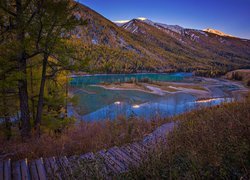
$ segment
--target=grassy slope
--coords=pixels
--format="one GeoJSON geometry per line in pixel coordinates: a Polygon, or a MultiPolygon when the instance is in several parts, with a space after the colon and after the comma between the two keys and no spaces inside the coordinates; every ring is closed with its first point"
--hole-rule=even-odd
{"type": "Polygon", "coordinates": [[[228,73],[224,76],[227,76],[225,77],[231,80],[235,80],[242,81],[248,86],[250,86],[250,69],[239,69],[241,70],[236,70],[228,73]]]}
{"type": "Polygon", "coordinates": [[[250,97],[245,102],[225,104],[220,106],[194,111],[176,118],[181,121],[181,122],[178,128],[168,137],[169,139],[167,145],[163,145],[154,152],[151,155],[143,164],[140,168],[134,169],[129,173],[122,177],[139,179],[146,178],[150,179],[154,178],[181,179],[179,178],[190,179],[200,179],[201,177],[206,178],[229,179],[233,178],[238,179],[241,177],[249,178],[250,174],[250,101],[250,97]]]}
{"type": "Polygon", "coordinates": [[[39,138],[34,137],[30,139],[26,142],[22,142],[18,133],[20,133],[17,128],[13,128],[13,136],[10,141],[6,141],[4,134],[4,126],[0,124],[0,144],[3,146],[0,146],[0,160],[4,158],[5,159],[11,158],[13,160],[26,159],[24,158],[32,159],[36,159],[42,157],[62,156],[67,155],[67,156],[83,154],[86,153],[99,151],[97,150],[107,149],[114,146],[118,146],[135,141],[141,140],[145,135],[151,132],[159,126],[164,122],[161,120],[146,121],[142,119],[137,119],[132,117],[128,119],[121,117],[114,121],[88,122],[83,122],[79,124],[69,126],[60,133],[56,133],[52,130],[49,131],[47,127],[42,127],[42,136],[39,138]]]}
{"type": "Polygon", "coordinates": [[[174,71],[195,71],[197,74],[211,76],[222,74],[230,70],[241,68],[246,68],[250,66],[250,41],[227,37],[222,37],[211,34],[206,36],[194,30],[186,29],[184,34],[181,35],[173,32],[166,32],[139,21],[134,21],[134,27],[138,27],[138,32],[134,32],[134,29],[129,30],[118,27],[113,23],[98,13],[80,4],[77,12],[82,19],[89,23],[85,26],[79,26],[75,31],[75,35],[78,40],[74,39],[73,41],[78,41],[78,47],[85,47],[82,51],[91,61],[88,69],[93,72],[118,73],[124,72],[128,73],[132,72],[151,71],[157,72],[174,71]],[[195,41],[193,38],[194,35],[198,37],[195,41]],[[96,44],[92,44],[94,39],[96,44]]]}

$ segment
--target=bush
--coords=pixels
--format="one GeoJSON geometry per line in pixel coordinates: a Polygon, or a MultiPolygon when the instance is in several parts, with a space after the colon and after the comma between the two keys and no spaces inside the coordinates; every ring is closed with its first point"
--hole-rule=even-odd
{"type": "Polygon", "coordinates": [[[143,164],[139,169],[132,169],[130,173],[124,174],[123,177],[137,179],[204,179],[249,179],[250,165],[250,133],[249,129],[250,125],[250,98],[244,102],[237,102],[232,103],[190,112],[176,118],[181,122],[179,126],[168,138],[168,143],[157,148],[143,164]]]}
{"type": "MultiPolygon", "coordinates": [[[[10,141],[6,141],[4,134],[0,131],[0,143],[4,145],[0,147],[0,154],[5,155],[5,158],[9,158],[16,160],[27,158],[30,160],[42,157],[61,156],[68,155],[66,156],[76,155],[93,152],[115,146],[118,146],[135,141],[140,140],[147,134],[151,132],[164,121],[158,120],[152,121],[150,122],[143,119],[138,119],[134,117],[127,118],[123,117],[119,117],[117,120],[113,121],[106,120],[98,122],[82,122],[75,124],[69,119],[63,123],[58,119],[54,119],[53,123],[47,122],[46,127],[42,127],[42,134],[40,138],[33,137],[26,142],[22,142],[18,135],[14,135],[10,141]]],[[[17,130],[12,132],[15,133],[20,132],[17,130]]]]}

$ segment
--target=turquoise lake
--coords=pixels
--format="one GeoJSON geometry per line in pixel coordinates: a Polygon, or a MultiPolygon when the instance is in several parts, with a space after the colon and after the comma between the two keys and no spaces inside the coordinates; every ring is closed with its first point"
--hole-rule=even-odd
{"type": "MultiPolygon", "coordinates": [[[[139,81],[145,79],[150,79],[151,81],[166,82],[187,82],[192,75],[191,73],[181,73],[159,74],[152,74],[148,73],[146,74],[129,74],[107,75],[72,76],[70,83],[70,94],[74,96],[78,101],[77,105],[68,106],[68,116],[75,116],[78,120],[91,121],[98,121],[106,119],[112,120],[120,116],[135,116],[149,120],[156,117],[167,117],[182,113],[197,107],[196,97],[190,94],[181,92],[162,95],[155,94],[134,90],[113,90],[105,89],[101,87],[93,86],[102,83],[126,82],[132,79],[135,79],[139,81]]],[[[208,103],[201,103],[206,106],[218,104],[225,101],[222,97],[208,103]]]]}

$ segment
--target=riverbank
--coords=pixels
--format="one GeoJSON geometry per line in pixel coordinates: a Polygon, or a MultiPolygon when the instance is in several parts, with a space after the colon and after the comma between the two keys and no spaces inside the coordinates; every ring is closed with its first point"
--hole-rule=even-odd
{"type": "Polygon", "coordinates": [[[181,92],[183,93],[194,94],[198,96],[208,96],[208,90],[200,86],[194,85],[188,85],[184,83],[177,83],[179,84],[173,83],[168,83],[162,82],[160,83],[123,83],[107,84],[93,85],[96,86],[101,87],[105,89],[112,90],[127,90],[140,91],[148,93],[150,93],[162,96],[167,94],[171,94],[181,92]]]}
{"type": "Polygon", "coordinates": [[[225,94],[228,92],[224,92],[219,88],[222,87],[223,89],[223,86],[228,87],[232,86],[230,87],[236,88],[231,92],[230,93],[230,95],[235,95],[245,93],[249,91],[249,89],[247,88],[239,82],[235,82],[224,79],[218,79],[198,77],[193,77],[186,80],[189,82],[153,82],[155,81],[144,83],[146,82],[140,82],[108,83],[103,83],[96,85],[92,85],[95,86],[100,87],[109,90],[131,90],[140,91],[148,93],[150,93],[162,96],[168,94],[172,94],[181,92],[184,93],[191,94],[199,98],[224,97],[230,96],[229,95],[229,94],[225,94]]]}

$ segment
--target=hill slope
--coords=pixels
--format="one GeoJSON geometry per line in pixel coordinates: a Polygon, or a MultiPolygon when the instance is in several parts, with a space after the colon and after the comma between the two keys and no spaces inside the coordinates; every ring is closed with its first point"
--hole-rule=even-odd
{"type": "Polygon", "coordinates": [[[85,48],[86,54],[91,60],[89,68],[94,72],[105,72],[109,73],[114,72],[137,72],[152,71],[156,72],[177,71],[194,71],[201,74],[210,75],[214,75],[236,69],[241,68],[250,68],[250,41],[233,37],[225,36],[199,30],[186,29],[176,25],[167,25],[153,22],[144,18],[136,19],[117,25],[84,5],[79,4],[75,15],[80,19],[87,20],[88,26],[81,26],[77,27],[74,33],[74,40],[80,44],[84,44],[85,48]]]}

